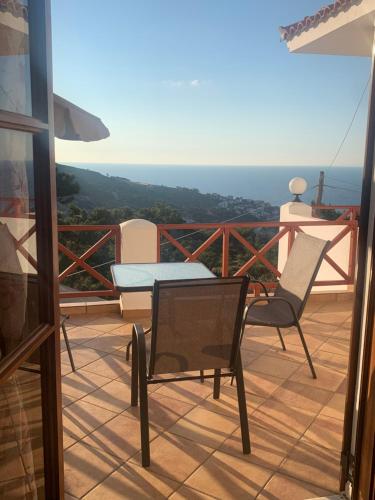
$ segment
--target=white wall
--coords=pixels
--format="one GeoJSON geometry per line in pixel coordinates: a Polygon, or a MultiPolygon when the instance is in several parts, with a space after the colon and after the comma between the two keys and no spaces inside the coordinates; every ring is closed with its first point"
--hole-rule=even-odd
{"type": "MultiPolygon", "coordinates": [[[[311,221],[320,222],[322,219],[312,217],[312,207],[302,203],[290,202],[280,207],[280,222],[294,221],[296,222],[311,221]]],[[[349,233],[327,253],[346,273],[348,273],[350,246],[350,233],[349,233]]],[[[302,226],[304,232],[322,239],[331,241],[346,227],[343,225],[337,225],[333,226],[302,226]]],[[[342,276],[331,266],[324,260],[318,273],[317,280],[321,281],[332,280],[343,280],[342,276]]],[[[279,241],[278,268],[282,273],[288,254],[288,234],[279,241]]],[[[313,291],[333,291],[348,290],[348,285],[331,285],[329,286],[323,286],[313,287],[313,291]]]]}
{"type": "MultiPolygon", "coordinates": [[[[120,224],[121,238],[121,263],[153,263],[157,262],[157,226],[149,221],[141,219],[133,219],[120,224]]],[[[120,305],[123,316],[126,317],[126,311],[140,312],[151,309],[151,293],[147,292],[135,292],[133,293],[122,293],[120,299],[120,305]]]]}

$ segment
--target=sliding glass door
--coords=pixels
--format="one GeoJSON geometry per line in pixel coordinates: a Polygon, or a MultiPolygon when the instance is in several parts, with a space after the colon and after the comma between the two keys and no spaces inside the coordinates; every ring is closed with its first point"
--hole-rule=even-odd
{"type": "Polygon", "coordinates": [[[59,359],[59,329],[57,296],[55,180],[53,154],[53,121],[52,112],[50,23],[49,2],[44,0],[13,0],[2,4],[0,10],[0,498],[62,498],[63,468],[61,438],[61,405],[59,359]]]}

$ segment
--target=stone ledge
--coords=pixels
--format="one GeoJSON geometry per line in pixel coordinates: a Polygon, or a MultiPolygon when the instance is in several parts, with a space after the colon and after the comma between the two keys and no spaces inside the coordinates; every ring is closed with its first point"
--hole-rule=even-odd
{"type": "Polygon", "coordinates": [[[120,312],[119,300],[112,300],[110,301],[84,302],[64,303],[60,304],[60,313],[63,314],[75,315],[76,314],[89,314],[114,313],[120,312]]]}
{"type": "MultiPolygon", "coordinates": [[[[77,314],[86,314],[117,313],[121,314],[119,300],[111,300],[113,301],[83,302],[66,303],[60,304],[60,310],[61,314],[67,314],[72,315],[77,314]]],[[[354,295],[353,291],[340,291],[328,292],[312,292],[308,300],[307,305],[327,302],[327,300],[331,302],[350,302],[354,300],[354,295]]],[[[151,309],[138,309],[136,310],[131,310],[123,311],[122,315],[125,321],[134,321],[151,315],[151,309]]],[[[252,298],[249,294],[247,302],[252,298]]]]}

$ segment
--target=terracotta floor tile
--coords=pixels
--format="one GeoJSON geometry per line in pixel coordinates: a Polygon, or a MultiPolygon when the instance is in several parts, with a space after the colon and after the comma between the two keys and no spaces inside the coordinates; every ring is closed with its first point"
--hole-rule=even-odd
{"type": "Polygon", "coordinates": [[[85,445],[81,443],[77,443],[66,451],[64,455],[65,463],[65,491],[70,494],[80,498],[100,483],[113,471],[122,463],[112,456],[102,451],[85,445]]]}
{"type": "Polygon", "coordinates": [[[302,330],[305,335],[318,335],[325,338],[329,337],[338,329],[339,325],[338,323],[328,323],[320,320],[318,316],[316,319],[309,317],[311,318],[301,321],[301,326],[302,330]]]}
{"type": "Polygon", "coordinates": [[[271,431],[282,433],[295,438],[300,438],[312,422],[316,414],[308,411],[303,408],[293,408],[278,401],[271,399],[269,399],[254,412],[251,417],[251,422],[271,431]]]}
{"type": "Polygon", "coordinates": [[[302,345],[297,345],[289,343],[285,351],[279,346],[272,346],[266,353],[267,355],[276,356],[280,356],[280,359],[290,360],[299,363],[304,363],[306,360],[306,356],[302,345]]]}
{"type": "Polygon", "coordinates": [[[93,339],[102,333],[98,331],[91,328],[88,328],[85,324],[80,326],[75,326],[68,330],[68,338],[71,343],[77,344],[81,344],[89,341],[93,339]]]}
{"type": "Polygon", "coordinates": [[[321,415],[323,415],[341,420],[344,420],[345,405],[346,395],[344,394],[337,393],[333,395],[333,396],[327,404],[321,411],[321,415]]]}
{"type": "Polygon", "coordinates": [[[325,305],[315,313],[312,314],[312,317],[317,318],[317,320],[327,323],[336,324],[340,324],[350,319],[352,312],[351,307],[351,303],[349,308],[338,304],[336,308],[332,302],[325,305]]]}
{"type": "Polygon", "coordinates": [[[268,469],[276,469],[286,457],[298,440],[285,434],[277,433],[253,424],[251,418],[249,422],[251,447],[251,454],[247,455],[243,454],[242,446],[241,429],[237,429],[228,439],[226,439],[219,449],[224,452],[231,454],[250,462],[255,463],[268,469]]]}
{"type": "Polygon", "coordinates": [[[80,400],[64,408],[63,413],[63,425],[65,430],[73,437],[77,440],[80,439],[88,434],[104,423],[112,419],[116,414],[106,408],[102,408],[91,404],[82,400],[80,400]]]}
{"type": "MultiPolygon", "coordinates": [[[[119,415],[112,419],[109,425],[103,425],[99,427],[92,433],[82,440],[82,442],[110,454],[115,456],[123,461],[125,461],[140,450],[141,446],[140,435],[140,425],[138,420],[133,418],[129,418],[123,415],[119,415]]],[[[150,441],[158,435],[156,431],[151,424],[149,428],[150,441]]]]}
{"type": "Polygon", "coordinates": [[[333,392],[322,389],[309,386],[298,382],[294,382],[287,380],[272,394],[272,398],[281,402],[288,406],[295,408],[302,408],[308,411],[314,412],[316,413],[320,411],[325,404],[332,398],[333,392]]]}
{"type": "Polygon", "coordinates": [[[96,373],[100,375],[111,379],[115,379],[122,376],[127,373],[131,371],[131,366],[130,362],[126,362],[125,358],[115,355],[117,354],[105,354],[103,357],[85,366],[84,368],[85,372],[96,373]]]}
{"type": "Polygon", "coordinates": [[[325,351],[344,356],[347,356],[349,352],[349,342],[342,340],[334,338],[332,338],[320,346],[320,350],[325,351]]]}
{"type": "MultiPolygon", "coordinates": [[[[263,398],[267,398],[286,380],[274,376],[252,372],[249,368],[245,368],[243,372],[244,374],[244,380],[245,388],[246,392],[256,395],[263,398]]],[[[226,382],[229,386],[230,381],[226,382]]]]}
{"type": "MultiPolygon", "coordinates": [[[[223,415],[231,417],[235,419],[239,419],[239,414],[237,394],[237,389],[233,386],[223,385],[221,387],[219,399],[213,399],[212,394],[211,394],[204,400],[199,403],[200,407],[210,411],[214,411],[223,415]]],[[[261,404],[266,400],[256,395],[247,393],[246,396],[248,416],[261,404]]]]}
{"type": "Polygon", "coordinates": [[[252,455],[242,455],[236,388],[223,378],[220,400],[212,400],[213,383],[209,379],[203,384],[194,381],[149,386],[149,405],[151,432],[151,467],[147,470],[139,466],[139,410],[130,407],[130,364],[124,360],[124,347],[131,337],[132,323],[125,322],[119,314],[96,314],[76,316],[68,325],[78,371],[72,374],[66,351],[62,355],[62,370],[65,375],[63,400],[71,420],[64,432],[64,447],[77,460],[78,478],[71,476],[71,484],[76,485],[75,492],[67,488],[67,495],[77,498],[88,493],[87,498],[172,498],[206,499],[211,498],[252,498],[265,486],[259,497],[271,500],[287,498],[302,499],[334,492],[339,476],[339,455],[335,450],[340,439],[345,395],[347,354],[340,354],[340,350],[347,348],[350,331],[349,305],[320,303],[309,305],[302,319],[302,327],[316,366],[318,380],[312,379],[296,329],[284,329],[287,352],[282,351],[276,330],[264,327],[247,327],[242,352],[252,448],[252,455]],[[109,411],[110,419],[98,423],[104,416],[94,414],[109,411]],[[92,411],[86,424],[87,405],[92,411]],[[75,453],[78,445],[85,447],[83,452],[75,453]],[[118,465],[128,459],[125,470],[118,465]],[[306,429],[306,433],[296,445],[296,440],[306,429]],[[96,458],[85,459],[92,452],[96,458]],[[278,466],[282,469],[272,475],[278,466]]]}
{"type": "Polygon", "coordinates": [[[64,500],[77,500],[77,497],[70,495],[66,493],[64,495],[64,500]]]}
{"type": "Polygon", "coordinates": [[[288,457],[281,465],[280,470],[282,473],[336,493],[339,491],[340,463],[340,455],[336,452],[322,447],[302,438],[291,452],[288,457]]]}
{"type": "Polygon", "coordinates": [[[208,411],[198,406],[182,418],[169,429],[170,432],[184,437],[212,448],[217,448],[230,435],[239,425],[239,420],[227,417],[214,412],[208,411]]]}
{"type": "Polygon", "coordinates": [[[342,325],[336,330],[332,333],[331,338],[334,339],[340,340],[345,342],[350,343],[351,337],[351,325],[348,327],[343,325],[342,325]]]}
{"type": "Polygon", "coordinates": [[[120,326],[119,326],[113,330],[112,331],[111,333],[114,334],[118,334],[126,336],[130,340],[132,336],[132,332],[134,323],[124,323],[120,326]]]}
{"type": "Polygon", "coordinates": [[[62,393],[76,398],[80,398],[84,396],[111,381],[110,379],[94,373],[86,372],[83,370],[78,370],[80,371],[73,372],[67,375],[62,378],[62,393]]]}
{"type": "Polygon", "coordinates": [[[120,413],[127,409],[130,405],[130,400],[131,392],[129,383],[127,384],[114,380],[109,383],[86,396],[82,401],[104,408],[113,412],[120,413]]]}
{"type": "Polygon", "coordinates": [[[174,481],[158,475],[149,470],[127,462],[114,472],[86,496],[84,500],[121,500],[125,499],[134,500],[164,499],[169,497],[178,486],[174,481]]]}
{"type": "MultiPolygon", "coordinates": [[[[205,446],[176,435],[167,432],[156,438],[150,445],[151,466],[147,469],[154,473],[160,474],[179,482],[185,481],[209,456],[214,451],[205,446]]],[[[130,459],[130,462],[140,464],[140,454],[130,459]]]]}
{"type": "Polygon", "coordinates": [[[89,322],[93,321],[99,317],[101,315],[97,314],[86,314],[74,315],[72,313],[66,321],[66,325],[69,327],[79,326],[88,324],[89,322]]]}
{"type": "Polygon", "coordinates": [[[315,366],[317,376],[316,380],[312,378],[311,373],[307,364],[303,365],[290,377],[289,381],[297,382],[311,386],[333,391],[337,390],[344,379],[345,375],[334,370],[330,368],[320,365],[315,366]]]}
{"type": "MultiPolygon", "coordinates": [[[[327,338],[319,335],[311,334],[304,333],[304,337],[310,354],[312,353],[325,343],[327,338]]],[[[288,345],[293,344],[293,345],[302,346],[301,340],[299,334],[295,328],[294,330],[287,334],[283,335],[285,344],[288,350],[288,345]]]]}
{"type": "MultiPolygon", "coordinates": [[[[69,361],[68,359],[68,363],[61,362],[61,374],[62,376],[66,375],[70,373],[72,373],[72,369],[69,361]]],[[[64,352],[63,352],[62,355],[66,353],[64,352]]]]}
{"type": "Polygon", "coordinates": [[[185,482],[186,486],[190,486],[195,489],[221,499],[245,499],[254,498],[263,487],[271,476],[272,471],[247,461],[219,451],[217,451],[185,482]]]}
{"type": "Polygon", "coordinates": [[[115,335],[109,332],[100,335],[84,344],[85,346],[108,353],[114,353],[116,350],[116,354],[118,354],[117,351],[127,345],[129,340],[124,336],[119,334],[115,335]]]}
{"type": "Polygon", "coordinates": [[[348,355],[342,355],[325,351],[321,348],[314,353],[312,357],[313,363],[317,365],[322,365],[337,371],[344,374],[348,373],[348,355]]]}
{"type": "Polygon", "coordinates": [[[248,368],[250,372],[252,371],[264,374],[270,375],[281,378],[287,378],[299,368],[300,364],[283,358],[282,356],[271,356],[267,354],[263,354],[258,358],[250,364],[248,368]]]}
{"type": "Polygon", "coordinates": [[[309,440],[323,447],[333,449],[341,452],[343,431],[343,421],[323,415],[319,415],[306,432],[304,437],[309,440]]]}
{"type": "MultiPolygon", "coordinates": [[[[156,393],[151,393],[148,398],[149,406],[149,423],[162,430],[166,430],[176,422],[180,418],[194,408],[194,405],[156,393]]],[[[137,407],[130,407],[122,414],[131,418],[139,418],[139,406],[137,407]]]]}
{"type": "Polygon", "coordinates": [[[103,332],[109,332],[118,328],[126,322],[121,318],[121,314],[115,315],[99,315],[95,320],[91,321],[86,324],[88,328],[91,328],[103,332]]]}
{"type": "Polygon", "coordinates": [[[337,389],[337,393],[346,395],[347,393],[347,388],[348,380],[346,376],[343,381],[341,383],[337,389]]]}
{"type": "Polygon", "coordinates": [[[68,406],[78,400],[79,398],[74,397],[64,394],[62,394],[62,406],[64,409],[67,405],[68,406]]]}
{"type": "Polygon", "coordinates": [[[260,352],[253,351],[246,349],[241,349],[241,356],[243,368],[249,365],[249,363],[250,363],[259,357],[262,353],[260,352]]]}
{"type": "Polygon", "coordinates": [[[213,498],[215,498],[210,496],[193,489],[185,486],[181,486],[178,490],[169,497],[172,500],[208,500],[213,498]]]}
{"type": "Polygon", "coordinates": [[[266,485],[265,487],[257,498],[257,500],[304,500],[331,495],[332,492],[313,485],[306,482],[300,481],[292,477],[280,473],[276,473],[266,485]]]}
{"type": "Polygon", "coordinates": [[[250,326],[246,327],[244,337],[242,343],[242,349],[248,350],[261,353],[266,351],[272,346],[279,343],[278,335],[275,329],[270,328],[266,327],[261,327],[250,326]]]}
{"type": "Polygon", "coordinates": [[[213,388],[212,384],[206,382],[202,384],[200,381],[185,381],[181,382],[172,382],[164,385],[159,388],[156,385],[156,393],[173,398],[178,399],[191,404],[195,404],[199,403],[202,399],[206,398],[210,394],[212,394],[213,388]]]}
{"type": "Polygon", "coordinates": [[[76,439],[64,429],[63,432],[63,446],[64,450],[68,448],[78,441],[76,439]]]}
{"type": "MultiPolygon", "coordinates": [[[[71,348],[72,355],[76,369],[82,368],[87,365],[96,360],[104,356],[106,353],[100,351],[85,347],[84,345],[76,345],[71,348]]],[[[61,355],[61,360],[62,364],[65,364],[70,366],[70,362],[67,351],[64,351],[61,355]]]]}

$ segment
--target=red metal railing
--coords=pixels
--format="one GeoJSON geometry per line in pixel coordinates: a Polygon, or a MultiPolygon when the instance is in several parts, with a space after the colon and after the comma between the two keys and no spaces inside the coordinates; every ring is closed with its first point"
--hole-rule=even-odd
{"type": "MultiPolygon", "coordinates": [[[[344,270],[328,253],[324,260],[338,273],[339,279],[316,282],[315,285],[353,285],[357,255],[357,239],[359,206],[322,206],[317,208],[324,210],[340,210],[341,214],[334,220],[278,222],[274,221],[239,223],[158,224],[158,260],[161,261],[161,248],[168,243],[178,250],[186,262],[198,261],[208,249],[217,242],[221,241],[220,274],[225,277],[230,274],[241,275],[252,270],[255,264],[260,264],[277,279],[281,273],[267,255],[280,241],[286,238],[289,252],[297,232],[303,232],[309,227],[337,226],[341,228],[331,242],[330,251],[346,237],[350,237],[348,265],[344,270]],[[233,270],[232,256],[229,248],[232,241],[236,241],[252,255],[237,268],[233,270]],[[269,238],[259,249],[248,240],[243,230],[257,230],[270,228],[269,238]],[[192,240],[187,248],[186,238],[192,233],[200,233],[203,239],[196,249],[191,248],[192,240]],[[184,234],[178,235],[183,230],[184,234]]],[[[113,262],[121,263],[121,240],[120,227],[116,225],[62,225],[57,227],[60,235],[70,232],[76,236],[85,232],[98,233],[98,239],[80,255],[63,243],[61,237],[58,245],[59,253],[71,262],[60,272],[59,283],[63,283],[66,278],[80,272],[86,272],[102,288],[97,290],[60,291],[60,298],[95,297],[118,297],[111,281],[102,272],[104,262],[96,266],[89,263],[88,259],[93,256],[109,242],[113,241],[114,249],[113,262]]],[[[30,225],[23,237],[13,238],[16,248],[36,270],[37,263],[28,250],[26,243],[35,232],[35,225],[30,225]]],[[[2,217],[30,218],[29,214],[11,215],[7,212],[2,217]]],[[[269,281],[268,286],[273,287],[275,282],[269,281]]]]}
{"type": "Polygon", "coordinates": [[[79,256],[60,242],[58,244],[58,251],[72,261],[59,275],[59,283],[61,283],[68,277],[77,272],[77,267],[85,271],[105,289],[98,290],[68,291],[60,291],[60,298],[93,297],[119,296],[112,283],[108,278],[98,271],[98,267],[89,264],[87,260],[106,244],[110,241],[114,241],[114,256],[113,263],[121,263],[121,240],[120,227],[117,225],[60,225],[58,228],[58,234],[69,232],[80,233],[89,231],[94,232],[103,233],[96,242],[81,255],[79,256]]]}
{"type": "MultiPolygon", "coordinates": [[[[230,262],[230,242],[232,238],[240,243],[252,256],[231,274],[240,276],[250,271],[255,264],[262,264],[275,278],[279,278],[281,274],[273,262],[268,259],[266,254],[285,237],[288,241],[288,254],[298,232],[303,232],[309,227],[316,227],[337,226],[341,228],[337,235],[332,240],[328,252],[323,259],[333,268],[341,279],[318,281],[314,282],[316,286],[349,285],[354,283],[355,268],[357,255],[357,240],[358,226],[357,219],[360,208],[353,206],[343,206],[325,207],[321,209],[341,209],[343,213],[333,220],[278,222],[226,223],[190,224],[158,224],[158,260],[161,261],[161,249],[163,245],[168,244],[173,245],[185,258],[185,262],[193,262],[199,260],[204,252],[212,246],[216,241],[221,240],[221,276],[229,276],[230,262]],[[277,231],[261,248],[257,248],[241,234],[239,230],[255,230],[261,228],[272,228],[277,231]],[[328,253],[348,235],[350,239],[349,248],[349,261],[347,269],[343,269],[328,253]],[[194,250],[187,249],[183,242],[190,234],[211,231],[210,236],[194,250]],[[189,231],[187,235],[177,236],[178,231],[189,231]]],[[[275,286],[275,281],[267,283],[270,288],[275,286]]],[[[257,291],[259,286],[252,287],[257,291]]]]}

